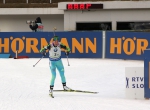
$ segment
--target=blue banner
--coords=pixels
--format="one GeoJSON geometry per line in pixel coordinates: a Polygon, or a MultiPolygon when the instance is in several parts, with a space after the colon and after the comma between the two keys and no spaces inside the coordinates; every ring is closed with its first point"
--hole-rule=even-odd
{"type": "Polygon", "coordinates": [[[150,47],[149,43],[150,41],[150,33],[146,32],[106,32],[106,58],[121,59],[125,59],[140,60],[144,60],[144,56],[143,54],[144,50],[150,47]]]}
{"type": "MultiPolygon", "coordinates": [[[[15,54],[17,50],[18,52],[18,56],[27,56],[30,58],[38,58],[42,56],[39,52],[40,49],[45,46],[49,43],[52,42],[52,38],[54,35],[54,33],[52,32],[1,32],[0,35],[0,54],[11,54],[11,56],[15,57],[15,54]]],[[[102,56],[102,32],[55,32],[56,35],[60,37],[60,41],[65,45],[71,48],[71,52],[69,56],[69,57],[74,58],[101,58],[102,56]]],[[[65,54],[65,52],[62,52],[62,57],[66,57],[65,54]]],[[[48,57],[48,55],[45,56],[48,57]]]]}
{"type": "Polygon", "coordinates": [[[150,49],[149,51],[148,49],[144,51],[144,97],[146,98],[150,98],[150,49]]]}

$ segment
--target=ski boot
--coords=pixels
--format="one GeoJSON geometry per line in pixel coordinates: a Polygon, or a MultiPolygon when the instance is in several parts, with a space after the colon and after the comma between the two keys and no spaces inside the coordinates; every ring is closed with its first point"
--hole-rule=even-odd
{"type": "Polygon", "coordinates": [[[63,85],[63,89],[66,91],[71,91],[72,89],[66,86],[66,83],[62,83],[63,85]]]}
{"type": "Polygon", "coordinates": [[[50,86],[49,95],[53,98],[54,98],[53,93],[53,87],[55,86],[50,86]]]}

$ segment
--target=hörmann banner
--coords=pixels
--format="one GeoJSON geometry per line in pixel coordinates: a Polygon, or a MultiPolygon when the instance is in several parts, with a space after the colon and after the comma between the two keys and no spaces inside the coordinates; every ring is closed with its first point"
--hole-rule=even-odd
{"type": "Polygon", "coordinates": [[[150,47],[149,43],[150,41],[150,33],[146,32],[106,32],[106,54],[105,58],[122,59],[131,59],[140,60],[144,60],[144,56],[143,54],[144,50],[150,47]]]}
{"type": "MultiPolygon", "coordinates": [[[[42,47],[47,45],[50,42],[52,42],[52,38],[54,35],[54,33],[52,32],[1,32],[0,35],[0,54],[10,54],[14,57],[17,50],[20,56],[28,56],[31,58],[37,58],[42,56],[39,52],[39,51],[42,47]]],[[[71,53],[69,56],[69,57],[74,58],[102,58],[102,32],[55,32],[56,35],[60,37],[60,41],[71,49],[71,53]]],[[[62,57],[65,57],[65,53],[63,54],[62,52],[62,57]]],[[[45,56],[48,57],[48,56],[49,55],[45,56]]]]}

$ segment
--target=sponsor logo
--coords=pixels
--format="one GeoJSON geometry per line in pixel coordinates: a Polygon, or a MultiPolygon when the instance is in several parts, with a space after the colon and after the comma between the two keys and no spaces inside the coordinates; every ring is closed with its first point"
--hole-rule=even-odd
{"type": "Polygon", "coordinates": [[[56,48],[54,48],[54,52],[57,52],[59,50],[56,48]]]}
{"type": "MultiPolygon", "coordinates": [[[[50,42],[52,42],[52,40],[51,38],[48,42],[46,38],[28,38],[24,36],[19,38],[18,36],[18,38],[14,38],[12,35],[10,38],[0,38],[0,53],[10,53],[11,51],[15,53],[17,50],[19,54],[20,53],[24,51],[27,53],[31,53],[31,52],[35,53],[39,53],[39,50],[43,47],[45,46],[50,42]],[[40,47],[41,47],[41,48],[37,48],[40,47]]],[[[93,53],[97,53],[97,42],[96,38],[92,37],[94,38],[80,38],[80,40],[75,39],[77,38],[72,38],[72,39],[68,41],[66,38],[61,38],[61,39],[60,43],[61,42],[65,45],[69,47],[71,47],[72,47],[71,50],[72,53],[76,53],[77,50],[80,53],[88,53],[92,52],[93,53]],[[69,42],[68,44],[69,41],[71,45],[69,46],[69,42]]]]}
{"type": "Polygon", "coordinates": [[[110,38],[110,53],[113,54],[122,54],[123,52],[127,55],[132,55],[134,53],[137,55],[141,55],[148,46],[148,40],[146,39],[141,39],[143,38],[139,39],[135,38],[137,37],[129,38],[125,38],[124,36],[121,38],[110,38]]]}
{"type": "Polygon", "coordinates": [[[126,78],[126,88],[129,88],[129,85],[131,85],[131,88],[144,88],[144,77],[131,77],[131,79],[127,77],[126,78]],[[129,80],[130,80],[130,81],[129,82],[129,80]],[[132,84],[129,84],[130,83],[132,84]]]}

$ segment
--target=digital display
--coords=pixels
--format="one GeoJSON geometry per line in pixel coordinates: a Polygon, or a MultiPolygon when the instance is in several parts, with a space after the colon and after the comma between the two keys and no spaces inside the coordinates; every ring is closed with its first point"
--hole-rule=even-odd
{"type": "Polygon", "coordinates": [[[85,4],[81,3],[83,4],[67,4],[67,9],[70,10],[82,10],[95,9],[103,9],[103,4],[88,4],[90,3],[85,4]]]}

